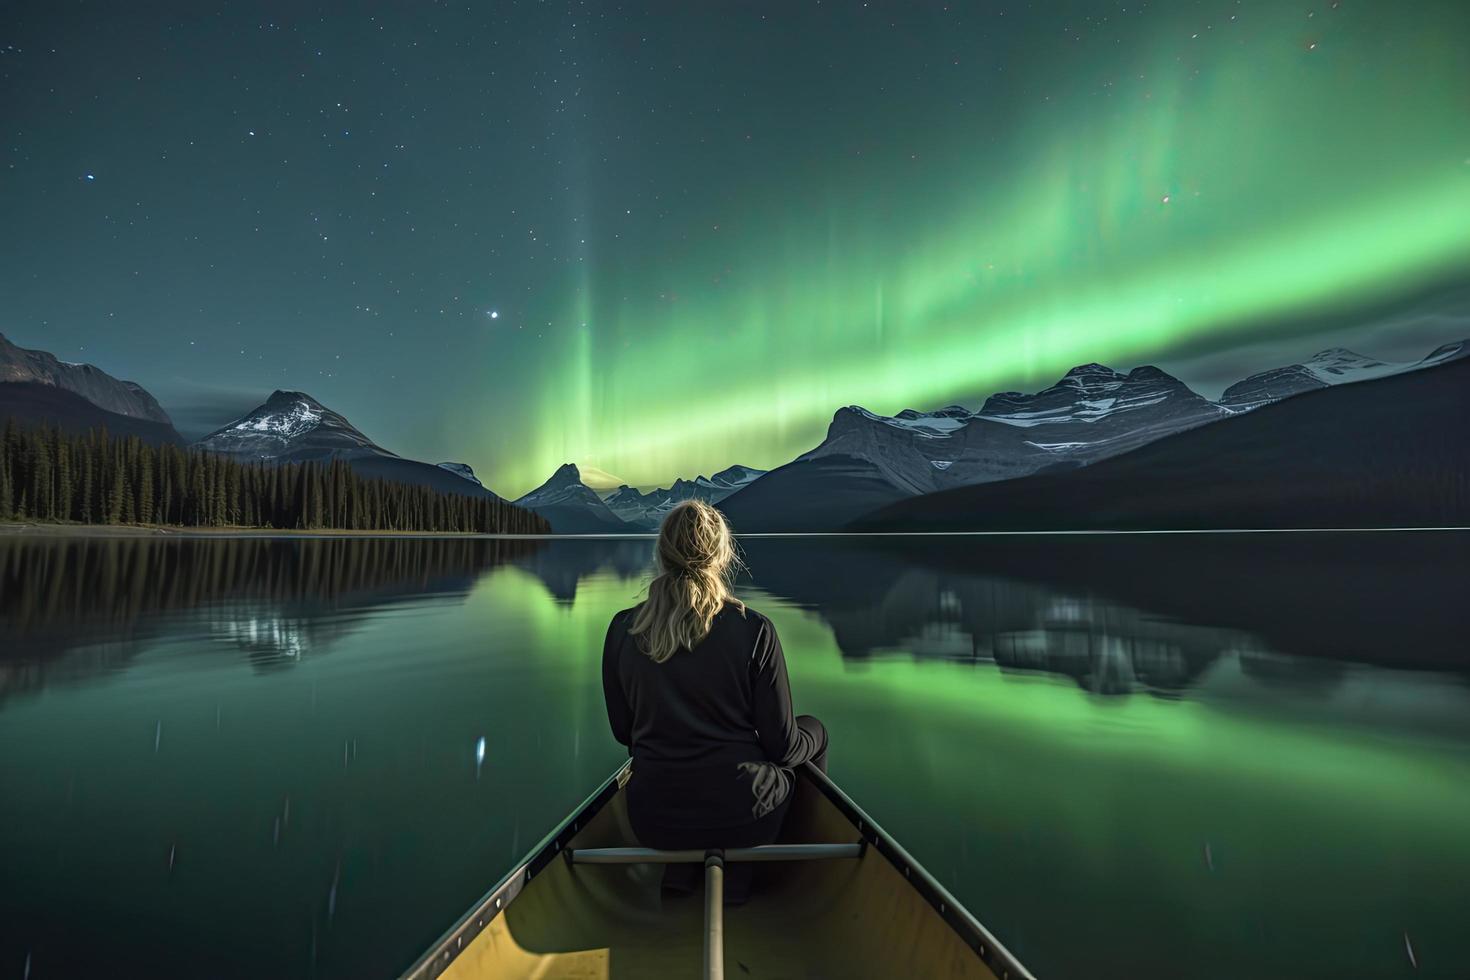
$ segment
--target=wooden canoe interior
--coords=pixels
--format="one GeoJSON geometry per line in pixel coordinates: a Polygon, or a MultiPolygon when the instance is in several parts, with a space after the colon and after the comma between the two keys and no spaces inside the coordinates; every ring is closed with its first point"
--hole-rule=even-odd
{"type": "MultiPolygon", "coordinates": [[[[728,978],[849,978],[872,977],[994,978],[994,974],[888,859],[870,846],[861,858],[759,864],[749,902],[725,909],[725,973],[728,978]]],[[[703,895],[661,897],[661,867],[649,865],[571,865],[557,858],[527,882],[517,897],[461,950],[440,976],[453,980],[594,978],[699,977],[703,961],[703,895]]],[[[857,830],[820,790],[802,777],[782,841],[852,843],[860,838],[857,830]]],[[[571,841],[573,847],[635,846],[621,790],[571,841]]]]}

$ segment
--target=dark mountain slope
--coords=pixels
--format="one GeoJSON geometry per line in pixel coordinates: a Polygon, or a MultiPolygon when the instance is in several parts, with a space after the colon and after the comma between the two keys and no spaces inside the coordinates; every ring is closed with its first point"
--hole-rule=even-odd
{"type": "Polygon", "coordinates": [[[72,391],[39,382],[0,382],[0,428],[6,418],[14,418],[21,426],[51,425],[73,434],[83,434],[89,430],[105,428],[113,436],[136,436],[152,444],[183,444],[184,440],[171,424],[117,413],[100,407],[72,391]]]}
{"type": "Polygon", "coordinates": [[[831,454],[812,459],[804,457],[768,472],[743,489],[716,504],[726,515],[735,531],[750,533],[814,532],[835,530],[875,509],[910,496],[912,491],[898,487],[870,460],[843,454],[831,454]],[[841,487],[841,493],[833,493],[833,487],[841,487]]]}
{"type": "Polygon", "coordinates": [[[1470,524],[1470,360],[1462,359],[1424,370],[1307,393],[1260,408],[1230,421],[1167,437],[1128,453],[1080,469],[933,493],[888,506],[853,524],[856,529],[885,531],[1278,528],[1417,526],[1462,526],[1470,524]]]}
{"type": "Polygon", "coordinates": [[[150,393],[134,382],[120,380],[92,365],[66,362],[45,351],[19,348],[0,334],[0,383],[33,383],[68,391],[109,412],[172,427],[171,420],[150,393]]]}

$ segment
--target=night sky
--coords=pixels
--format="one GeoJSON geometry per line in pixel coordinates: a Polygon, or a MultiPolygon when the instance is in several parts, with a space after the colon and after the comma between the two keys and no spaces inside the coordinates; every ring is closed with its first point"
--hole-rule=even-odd
{"type": "Polygon", "coordinates": [[[1470,332],[1470,8],[1461,0],[974,3],[836,2],[237,4],[6,3],[0,33],[0,333],[145,384],[195,436],[255,406],[275,387],[307,390],[388,448],[420,459],[468,461],[497,492],[521,494],[569,459],[645,486],[738,463],[772,467],[817,444],[835,407],[854,402],[880,412],[968,403],[998,389],[1041,387],[1078,362],[1157,363],[1212,395],[1238,376],[1342,343],[1373,355],[1408,359],[1470,332]]]}

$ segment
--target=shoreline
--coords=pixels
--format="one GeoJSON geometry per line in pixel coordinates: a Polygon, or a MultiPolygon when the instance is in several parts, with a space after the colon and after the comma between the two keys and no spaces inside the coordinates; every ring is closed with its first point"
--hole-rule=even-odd
{"type": "MultiPolygon", "coordinates": [[[[437,531],[408,531],[337,529],[283,529],[252,527],[193,527],[162,525],[93,525],[21,522],[0,522],[0,536],[128,538],[166,537],[187,538],[421,538],[547,540],[656,540],[654,532],[612,533],[525,534],[437,531]]],[[[1383,526],[1379,527],[1310,528],[1217,528],[1132,530],[896,531],[756,532],[735,535],[736,539],[789,538],[850,538],[877,540],[888,538],[1085,537],[1260,535],[1311,534],[1457,533],[1470,532],[1470,527],[1383,526]]]]}
{"type": "Polygon", "coordinates": [[[0,526],[0,536],[132,538],[166,537],[185,538],[285,538],[289,537],[310,538],[348,537],[355,538],[446,538],[545,539],[559,535],[539,535],[438,531],[399,531],[344,529],[284,529],[253,527],[195,527],[160,525],[93,525],[23,522],[2,522],[0,526]]]}

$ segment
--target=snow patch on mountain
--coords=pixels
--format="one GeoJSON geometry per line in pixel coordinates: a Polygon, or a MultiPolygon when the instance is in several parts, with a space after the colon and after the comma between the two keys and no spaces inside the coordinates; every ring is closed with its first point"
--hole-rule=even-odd
{"type": "Polygon", "coordinates": [[[253,411],[204,437],[198,445],[206,450],[225,453],[245,458],[286,462],[334,457],[351,458],[356,455],[373,455],[396,458],[394,454],[378,446],[344,417],[303,392],[278,390],[253,411]]]}
{"type": "Polygon", "coordinates": [[[439,462],[437,466],[478,486],[483,487],[482,483],[468,464],[456,462],[439,462]]]}
{"type": "Polygon", "coordinates": [[[243,431],[272,433],[284,439],[291,439],[304,434],[316,428],[322,421],[322,413],[307,402],[300,402],[290,406],[287,410],[275,413],[268,413],[247,417],[238,421],[230,428],[243,431]]]}
{"type": "Polygon", "coordinates": [[[1342,348],[1334,348],[1320,352],[1300,363],[1276,368],[1254,374],[1231,386],[1222,393],[1220,405],[1233,413],[1250,410],[1281,399],[1335,385],[1375,379],[1426,368],[1458,359],[1470,353],[1470,342],[1460,341],[1443,345],[1417,362],[1385,362],[1342,348]]]}

